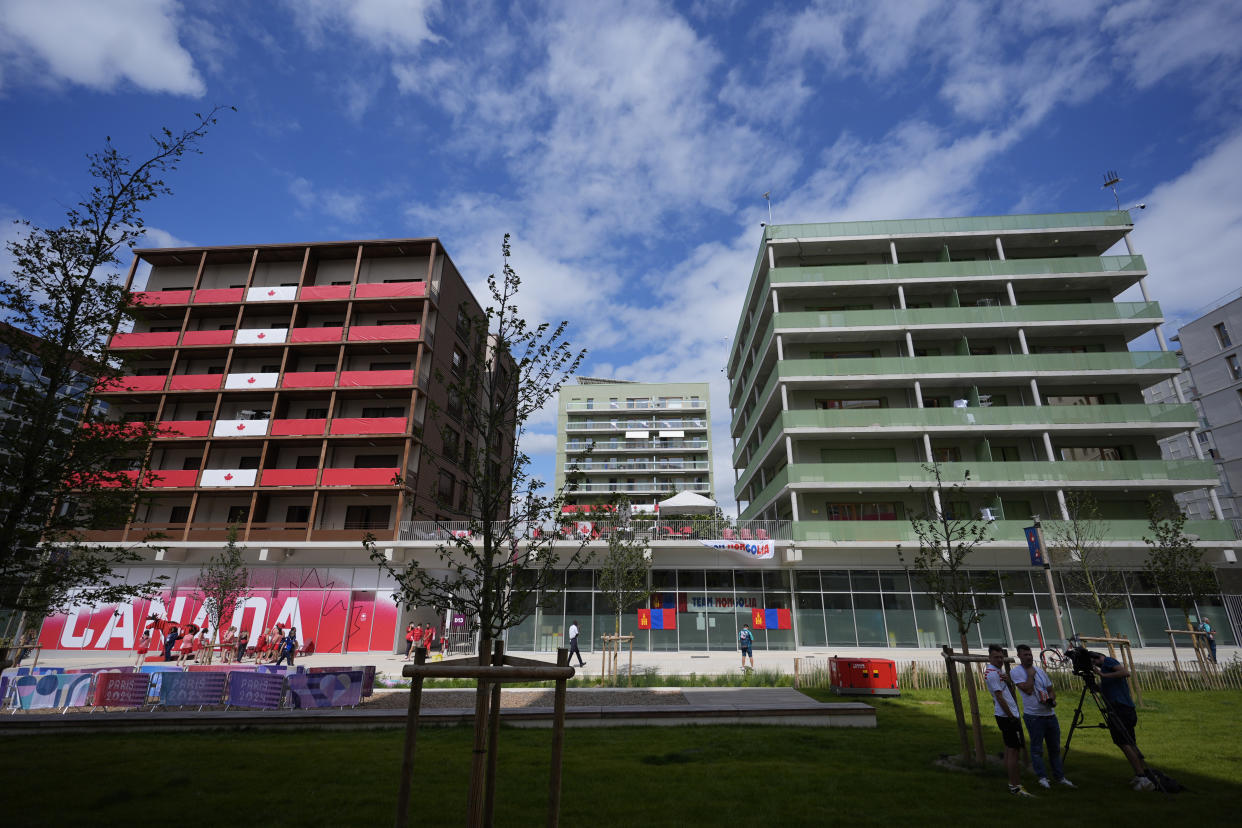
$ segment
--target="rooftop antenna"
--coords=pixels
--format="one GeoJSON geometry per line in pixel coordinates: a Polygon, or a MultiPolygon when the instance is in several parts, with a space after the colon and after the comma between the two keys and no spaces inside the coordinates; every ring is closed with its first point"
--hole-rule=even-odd
{"type": "Polygon", "coordinates": [[[770,197],[770,191],[766,191],[762,196],[762,197],[767,203],[768,210],[769,214],[769,220],[768,224],[771,225],[773,222],[772,213],[772,209],[770,197]]]}
{"type": "Polygon", "coordinates": [[[1111,189],[1115,199],[1116,209],[1120,212],[1119,199],[1117,192],[1117,186],[1122,180],[1116,170],[1108,170],[1104,175],[1105,180],[1101,189],[1111,189]]]}

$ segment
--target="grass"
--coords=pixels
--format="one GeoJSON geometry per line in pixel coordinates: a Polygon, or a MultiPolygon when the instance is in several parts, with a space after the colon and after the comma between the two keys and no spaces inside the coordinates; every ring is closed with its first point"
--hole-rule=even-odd
{"type": "MultiPolygon", "coordinates": [[[[792,686],[792,675],[771,669],[732,672],[719,674],[701,674],[693,673],[686,675],[664,674],[656,667],[635,668],[632,677],[623,674],[615,682],[611,677],[605,678],[598,676],[571,679],[566,683],[569,688],[624,687],[644,688],[661,687],[769,687],[792,686]],[[632,684],[626,681],[632,678],[632,684]]],[[[456,689],[475,688],[475,679],[429,679],[424,681],[424,688],[437,689],[451,688],[456,689]]],[[[394,679],[384,676],[377,678],[377,686],[389,688],[409,688],[410,679],[394,679]]],[[[505,687],[552,689],[556,683],[549,681],[537,682],[507,682],[505,687]]]]}
{"type": "MultiPolygon", "coordinates": [[[[923,691],[877,701],[879,730],[733,726],[579,729],[567,733],[562,825],[899,825],[906,824],[980,826],[1019,821],[1037,826],[1074,825],[1105,814],[1110,824],[1235,825],[1242,796],[1242,730],[1239,692],[1153,693],[1140,717],[1139,740],[1152,762],[1191,789],[1179,795],[1141,794],[1128,790],[1129,767],[1102,730],[1076,733],[1066,772],[1081,789],[1042,791],[1019,806],[1007,793],[1002,771],[954,772],[935,766],[938,756],[955,750],[957,739],[947,692],[923,691]]],[[[6,825],[168,823],[183,827],[261,823],[274,826],[370,825],[391,823],[402,734],[398,731],[324,731],[239,731],[210,733],[102,734],[0,738],[0,772],[6,780],[6,825]]],[[[459,825],[463,820],[471,730],[460,727],[420,731],[415,825],[459,825]]],[[[536,825],[545,819],[549,731],[505,729],[501,741],[497,825],[536,825]]],[[[989,750],[1000,751],[994,725],[985,733],[989,750]]],[[[1067,729],[1069,714],[1067,698],[1060,714],[1067,729]]],[[[807,694],[832,701],[824,690],[807,694]]]]}

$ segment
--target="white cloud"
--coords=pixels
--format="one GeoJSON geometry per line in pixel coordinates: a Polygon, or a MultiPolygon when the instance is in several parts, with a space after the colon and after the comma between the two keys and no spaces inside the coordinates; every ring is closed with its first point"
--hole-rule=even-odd
{"type": "Polygon", "coordinates": [[[1126,66],[1133,81],[1141,88],[1150,86],[1173,74],[1189,68],[1208,67],[1216,75],[1235,67],[1242,54],[1242,38],[1237,34],[1242,23],[1242,6],[1232,0],[1200,0],[1194,3],[1160,3],[1153,0],[1133,0],[1110,9],[1105,16],[1102,28],[1115,35],[1119,62],[1126,66]]]}
{"type": "Polygon", "coordinates": [[[140,246],[148,247],[172,248],[193,246],[191,242],[182,239],[170,232],[160,228],[153,227],[148,225],[143,228],[143,235],[140,246]]]}
{"type": "Polygon", "coordinates": [[[178,40],[179,4],[169,0],[10,0],[0,4],[0,57],[6,65],[5,80],[13,74],[36,83],[67,82],[109,92],[126,81],[145,91],[200,96],[206,91],[192,58],[178,40]]]}
{"type": "Polygon", "coordinates": [[[356,223],[362,218],[365,204],[364,196],[357,194],[352,194],[333,189],[317,189],[307,178],[297,177],[290,182],[289,191],[303,212],[310,213],[320,213],[347,223],[356,223]]]}
{"type": "Polygon", "coordinates": [[[400,55],[415,52],[423,43],[438,41],[439,37],[431,31],[428,18],[439,10],[440,0],[287,0],[286,5],[295,20],[295,24],[313,46],[322,46],[327,41],[337,38],[342,29],[374,49],[400,55]]]}
{"type": "Polygon", "coordinates": [[[1242,260],[1242,134],[1242,130],[1230,134],[1182,175],[1155,188],[1143,199],[1148,206],[1144,213],[1135,212],[1136,224],[1132,239],[1137,251],[1145,257],[1150,273],[1150,291],[1174,326],[1190,321],[1204,305],[1239,287],[1238,262],[1242,260]]]}

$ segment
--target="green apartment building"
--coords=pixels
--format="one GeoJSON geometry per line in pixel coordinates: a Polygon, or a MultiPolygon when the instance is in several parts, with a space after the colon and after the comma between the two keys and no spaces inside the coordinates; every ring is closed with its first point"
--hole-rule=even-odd
{"type": "MultiPolygon", "coordinates": [[[[1110,212],[783,225],[765,228],[729,359],[731,432],[740,520],[792,521],[792,549],[782,557],[792,572],[797,645],[928,645],[945,642],[944,620],[905,575],[896,550],[918,548],[909,517],[933,508],[992,521],[992,539],[977,553],[978,599],[988,610],[980,640],[1034,641],[1030,613],[1040,611],[1046,629],[1055,630],[1041,573],[1031,569],[1022,529],[1039,515],[1046,525],[1067,518],[1066,494],[1090,491],[1102,510],[1110,559],[1127,570],[1127,599],[1109,626],[1139,643],[1166,644],[1165,627],[1182,623],[1138,571],[1147,553],[1145,507],[1149,497],[1217,485],[1216,470],[1204,459],[1163,460],[1157,440],[1196,427],[1197,415],[1190,404],[1145,405],[1142,389],[1178,374],[1178,360],[1165,345],[1160,307],[1147,296],[1145,261],[1132,250],[1128,212],[1110,212]],[[937,462],[949,489],[941,499],[926,465],[937,462]],[[1160,350],[1132,350],[1130,344],[1153,333],[1160,350]],[[1143,301],[1117,301],[1117,296],[1137,285],[1143,301]],[[1105,255],[1121,243],[1126,255],[1105,255]]],[[[1217,517],[1187,523],[1215,566],[1234,558],[1232,527],[1217,517]]],[[[1070,598],[1066,626],[1093,635],[1099,624],[1070,598]]],[[[1232,644],[1226,611],[1214,601],[1214,619],[1232,644]]]]}
{"type": "Polygon", "coordinates": [[[565,483],[567,469],[575,469],[583,475],[570,501],[573,506],[606,504],[616,496],[626,497],[639,511],[654,511],[654,504],[684,490],[712,497],[709,389],[708,383],[638,383],[580,377],[577,384],[563,386],[559,393],[555,485],[558,492],[565,483]]]}

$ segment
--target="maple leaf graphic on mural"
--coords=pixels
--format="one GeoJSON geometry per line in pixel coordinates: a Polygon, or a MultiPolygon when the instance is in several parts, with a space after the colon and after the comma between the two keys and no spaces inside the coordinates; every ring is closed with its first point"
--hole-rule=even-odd
{"type": "Polygon", "coordinates": [[[224,475],[223,479],[227,481],[228,481],[232,480],[234,476],[230,473],[228,473],[224,475]]]}

